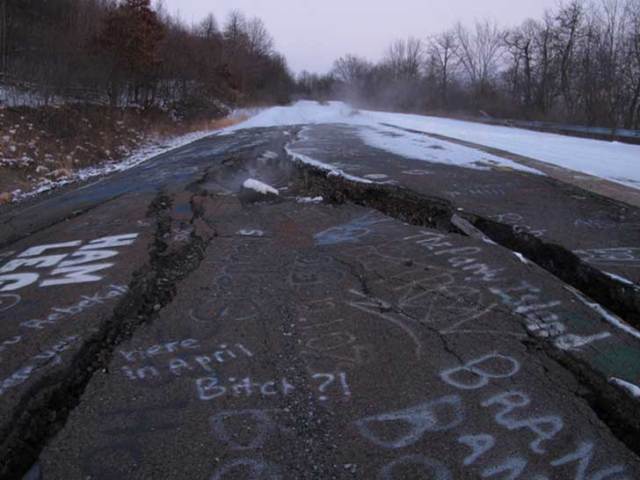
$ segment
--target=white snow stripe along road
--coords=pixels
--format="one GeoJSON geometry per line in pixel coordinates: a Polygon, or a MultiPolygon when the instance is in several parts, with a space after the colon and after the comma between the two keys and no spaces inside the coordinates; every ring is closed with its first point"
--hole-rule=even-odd
{"type": "Polygon", "coordinates": [[[531,173],[539,172],[503,158],[486,154],[470,148],[460,152],[449,142],[441,142],[448,150],[426,149],[430,145],[439,143],[430,139],[423,142],[427,147],[420,147],[416,134],[406,133],[392,141],[382,125],[387,124],[423,132],[437,134],[499,149],[572,170],[603,178],[640,190],[640,146],[564,136],[527,130],[426,116],[366,111],[359,111],[341,102],[331,102],[325,105],[309,101],[302,101],[288,107],[278,107],[267,109],[245,122],[225,130],[227,134],[240,129],[263,127],[295,125],[312,125],[337,123],[370,128],[361,130],[364,141],[378,148],[383,148],[398,154],[432,162],[453,164],[470,168],[486,167],[493,163],[531,173]]]}

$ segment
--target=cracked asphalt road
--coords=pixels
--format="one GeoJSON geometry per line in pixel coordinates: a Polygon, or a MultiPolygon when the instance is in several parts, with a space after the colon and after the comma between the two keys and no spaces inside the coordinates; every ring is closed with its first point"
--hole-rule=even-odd
{"type": "Polygon", "coordinates": [[[309,128],[301,138],[298,128],[259,129],[205,139],[157,158],[132,170],[7,211],[0,218],[0,345],[1,477],[36,479],[478,479],[565,479],[616,480],[640,478],[640,423],[638,401],[628,388],[640,383],[640,339],[630,324],[637,322],[637,290],[602,272],[638,281],[636,257],[638,209],[551,180],[511,171],[478,171],[402,159],[362,145],[347,126],[309,128]],[[375,185],[359,186],[293,161],[285,146],[338,165],[347,173],[372,179],[375,185]],[[280,189],[280,198],[265,198],[240,188],[246,178],[255,178],[280,189]],[[582,286],[591,282],[609,290],[600,306],[582,286]],[[580,253],[562,262],[563,251],[580,253]],[[621,319],[609,312],[630,312],[621,319]]]}

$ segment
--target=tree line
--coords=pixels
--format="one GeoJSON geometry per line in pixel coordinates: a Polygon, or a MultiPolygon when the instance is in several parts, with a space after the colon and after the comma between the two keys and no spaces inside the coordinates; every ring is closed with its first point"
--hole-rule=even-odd
{"type": "Polygon", "coordinates": [[[22,85],[49,97],[70,97],[87,100],[102,100],[114,106],[179,106],[187,111],[219,108],[222,102],[237,104],[287,102],[293,81],[284,57],[275,51],[272,38],[261,20],[247,18],[240,12],[232,12],[220,28],[214,16],[210,15],[197,25],[188,25],[167,13],[161,2],[151,6],[150,0],[0,0],[0,79],[6,84],[22,85]]]}
{"type": "Polygon", "coordinates": [[[323,76],[303,72],[298,79],[298,92],[322,98],[336,96],[367,107],[417,112],[486,114],[491,116],[555,121],[606,127],[640,129],[640,0],[573,0],[546,12],[541,19],[530,19],[513,28],[500,28],[495,22],[488,20],[476,22],[471,28],[459,23],[444,32],[425,39],[410,38],[392,43],[381,61],[375,64],[355,55],[347,55],[337,60],[331,73],[323,76]]]}

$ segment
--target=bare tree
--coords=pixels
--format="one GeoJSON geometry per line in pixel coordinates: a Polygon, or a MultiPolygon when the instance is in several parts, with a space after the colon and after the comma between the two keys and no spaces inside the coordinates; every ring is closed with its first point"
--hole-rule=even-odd
{"type": "Polygon", "coordinates": [[[246,23],[246,31],[249,49],[253,54],[265,56],[271,54],[273,47],[273,39],[267,30],[262,20],[257,18],[255,18],[246,23]]]}
{"type": "Polygon", "coordinates": [[[225,41],[232,57],[237,51],[246,46],[247,38],[247,22],[246,18],[242,12],[238,10],[233,10],[228,16],[224,27],[223,34],[225,41]]]}
{"type": "Polygon", "coordinates": [[[502,34],[496,22],[488,20],[476,22],[474,30],[469,30],[459,23],[456,27],[457,40],[459,44],[458,55],[459,60],[468,76],[469,80],[479,96],[486,93],[491,82],[495,78],[498,67],[498,62],[502,53],[502,34]]]}
{"type": "Polygon", "coordinates": [[[7,0],[0,0],[0,67],[1,73],[4,74],[6,73],[7,63],[7,52],[8,44],[7,46],[8,36],[7,29],[8,25],[7,12],[7,0]]]}
{"type": "Polygon", "coordinates": [[[406,40],[398,40],[392,43],[388,49],[384,61],[387,65],[395,78],[410,79],[414,79],[418,78],[421,72],[424,51],[422,41],[416,38],[411,37],[406,40]]]}
{"type": "Polygon", "coordinates": [[[347,55],[340,58],[334,62],[333,73],[337,80],[346,84],[356,84],[363,81],[365,76],[371,71],[371,64],[363,58],[353,55],[347,55]]]}
{"type": "MultiPolygon", "coordinates": [[[[220,104],[213,100],[244,101],[260,98],[282,101],[286,89],[291,87],[291,77],[285,62],[274,51],[271,38],[260,20],[247,21],[242,12],[232,12],[221,33],[213,15],[208,15],[197,26],[190,27],[168,13],[160,0],[0,0],[0,72],[11,72],[10,81],[21,88],[36,89],[45,100],[53,96],[84,95],[92,100],[110,98],[115,106],[136,102],[148,106],[161,104],[165,106],[188,103],[194,106],[220,104]]],[[[2,81],[9,81],[6,74],[2,81]]]]}
{"type": "Polygon", "coordinates": [[[428,50],[430,68],[433,69],[439,80],[442,104],[446,109],[449,104],[449,92],[450,76],[455,75],[458,65],[458,49],[459,47],[456,34],[452,29],[441,34],[434,36],[429,39],[427,50],[428,50]]]}
{"type": "Polygon", "coordinates": [[[624,72],[627,67],[626,57],[628,53],[628,40],[631,36],[630,30],[631,24],[630,20],[633,14],[629,9],[633,2],[620,0],[602,0],[602,19],[598,19],[603,26],[602,39],[602,44],[600,48],[600,69],[602,77],[603,92],[605,96],[604,101],[611,126],[615,126],[623,116],[624,104],[628,87],[625,81],[624,72]]]}
{"type": "Polygon", "coordinates": [[[561,90],[565,105],[571,116],[575,114],[575,102],[573,88],[573,80],[572,71],[574,66],[575,52],[575,47],[581,33],[581,29],[583,17],[583,3],[579,0],[572,0],[570,4],[563,6],[557,14],[556,40],[560,58],[560,64],[561,90]]]}
{"type": "Polygon", "coordinates": [[[554,94],[554,78],[553,39],[553,19],[550,13],[546,12],[542,22],[535,23],[534,42],[534,46],[536,57],[536,68],[535,73],[536,79],[535,86],[534,103],[538,111],[545,115],[548,111],[551,105],[554,94]]]}
{"type": "Polygon", "coordinates": [[[200,23],[197,28],[197,32],[205,39],[210,40],[216,38],[220,33],[217,21],[213,14],[208,14],[200,23]]]}
{"type": "Polygon", "coordinates": [[[640,128],[640,2],[636,1],[630,1],[626,8],[626,15],[629,21],[629,28],[626,43],[627,53],[625,56],[625,64],[627,67],[624,73],[625,83],[629,85],[630,95],[626,110],[624,121],[625,128],[640,128]]]}

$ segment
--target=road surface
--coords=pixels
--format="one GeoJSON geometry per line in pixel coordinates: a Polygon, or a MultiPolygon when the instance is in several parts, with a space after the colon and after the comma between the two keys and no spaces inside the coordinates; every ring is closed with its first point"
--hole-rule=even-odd
{"type": "Polygon", "coordinates": [[[230,135],[210,137],[161,156],[131,170],[7,210],[0,217],[0,453],[2,478],[52,479],[523,479],[628,480],[640,478],[640,358],[639,243],[640,209],[547,177],[509,169],[479,170],[411,160],[365,145],[348,125],[316,125],[240,130],[230,135]],[[279,195],[263,195],[242,186],[251,177],[279,189],[279,195]],[[328,164],[346,175],[327,174],[328,164]],[[326,167],[300,161],[310,156],[326,167]]]}

